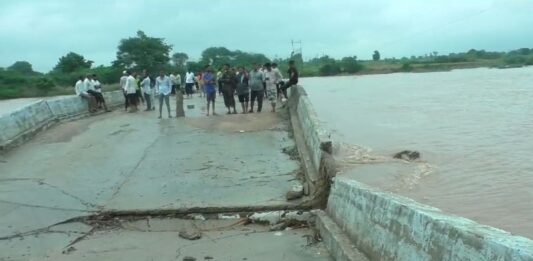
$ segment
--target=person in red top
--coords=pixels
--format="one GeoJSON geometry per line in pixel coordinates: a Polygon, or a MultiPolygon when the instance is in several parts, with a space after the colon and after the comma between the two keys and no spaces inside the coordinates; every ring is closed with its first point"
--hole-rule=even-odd
{"type": "Polygon", "coordinates": [[[195,83],[198,91],[200,95],[200,97],[203,97],[204,93],[203,86],[203,76],[204,72],[200,71],[196,77],[195,78],[195,83]]]}

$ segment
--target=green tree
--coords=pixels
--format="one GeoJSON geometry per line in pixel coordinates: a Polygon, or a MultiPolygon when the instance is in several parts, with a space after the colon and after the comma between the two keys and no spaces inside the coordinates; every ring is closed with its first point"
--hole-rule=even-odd
{"type": "Polygon", "coordinates": [[[377,50],[375,50],[372,56],[373,60],[375,61],[379,61],[381,57],[379,51],[377,50]]]}
{"type": "Polygon", "coordinates": [[[172,55],[172,61],[176,67],[183,67],[185,66],[188,59],[189,58],[187,54],[182,52],[177,52],[172,55]]]}
{"type": "Polygon", "coordinates": [[[203,68],[202,64],[201,64],[197,62],[191,62],[191,61],[186,63],[187,70],[191,70],[190,71],[195,73],[200,72],[203,68]]]}
{"type": "Polygon", "coordinates": [[[336,63],[335,62],[333,63],[329,63],[324,65],[320,67],[319,72],[320,75],[323,76],[331,76],[339,74],[341,71],[341,70],[340,66],[336,63]]]}
{"type": "Polygon", "coordinates": [[[345,57],[341,59],[342,70],[346,73],[355,73],[360,71],[364,67],[359,63],[357,61],[357,57],[355,56],[351,57],[345,57]]]}
{"type": "Polygon", "coordinates": [[[115,67],[132,69],[135,70],[142,70],[146,69],[150,71],[156,71],[167,67],[170,59],[169,54],[172,46],[165,43],[163,38],[156,38],[147,36],[143,31],[138,31],[136,37],[131,37],[126,39],[122,39],[118,47],[117,58],[113,63],[115,67]]]}
{"type": "Polygon", "coordinates": [[[35,83],[35,87],[40,91],[46,93],[51,90],[55,86],[54,82],[50,79],[45,77],[41,77],[37,79],[35,83]]]}
{"type": "Polygon", "coordinates": [[[94,61],[86,60],[82,55],[72,52],[70,52],[64,56],[60,57],[58,62],[56,66],[55,66],[53,70],[58,72],[67,73],[72,73],[78,71],[82,69],[90,69],[93,62],[94,61]]]}
{"type": "Polygon", "coordinates": [[[30,63],[26,61],[17,61],[12,65],[7,68],[7,69],[11,71],[15,71],[20,73],[24,75],[29,75],[34,74],[34,72],[30,63]]]}
{"type": "Polygon", "coordinates": [[[229,64],[232,66],[248,66],[254,63],[258,63],[260,64],[268,62],[269,60],[264,54],[243,52],[239,50],[232,51],[224,47],[211,47],[204,50],[201,57],[200,63],[204,65],[209,64],[213,66],[216,69],[220,67],[224,64],[229,64]]]}

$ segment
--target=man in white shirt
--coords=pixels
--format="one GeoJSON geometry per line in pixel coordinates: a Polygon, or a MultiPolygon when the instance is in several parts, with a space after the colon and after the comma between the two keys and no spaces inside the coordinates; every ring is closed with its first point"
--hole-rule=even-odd
{"type": "Polygon", "coordinates": [[[193,73],[189,70],[188,70],[185,76],[185,90],[187,97],[187,98],[191,98],[193,93],[193,89],[195,77],[194,73],[193,73]]]}
{"type": "Polygon", "coordinates": [[[174,95],[176,91],[176,87],[177,85],[176,80],[176,76],[173,74],[171,72],[169,76],[168,76],[170,80],[171,86],[171,94],[174,95]]]}
{"type": "Polygon", "coordinates": [[[151,80],[149,76],[145,73],[144,72],[143,79],[140,85],[141,85],[141,89],[144,95],[144,96],[146,103],[146,107],[145,111],[149,111],[153,109],[152,107],[151,98],[151,91],[152,93],[151,86],[151,80]]]}
{"type": "Polygon", "coordinates": [[[136,87],[137,83],[135,78],[132,74],[131,71],[127,71],[127,75],[128,75],[125,82],[125,93],[126,91],[128,105],[132,107],[129,112],[136,112],[138,111],[137,104],[138,98],[136,92],[136,87]]]}
{"type": "Polygon", "coordinates": [[[272,112],[275,112],[276,104],[276,83],[277,83],[281,80],[281,76],[280,73],[273,70],[270,63],[266,63],[264,72],[265,76],[265,80],[266,92],[268,100],[271,102],[272,108],[272,112]]]}
{"type": "Polygon", "coordinates": [[[86,89],[83,81],[83,77],[80,76],[78,80],[75,85],[75,91],[76,95],[81,97],[82,99],[86,99],[88,103],[88,109],[90,113],[92,113],[96,111],[96,102],[94,97],[88,93],[86,89]]]}
{"type": "Polygon", "coordinates": [[[123,71],[123,74],[120,79],[120,87],[122,88],[125,101],[125,108],[126,112],[128,108],[128,100],[126,91],[125,87],[127,78],[128,77],[127,72],[128,71],[123,71]]]}
{"type": "Polygon", "coordinates": [[[277,98],[279,101],[282,97],[282,93],[280,88],[283,84],[283,77],[276,63],[272,63],[272,70],[276,76],[275,85],[276,83],[276,90],[277,98]]]}
{"type": "Polygon", "coordinates": [[[102,88],[101,84],[97,78],[97,74],[93,74],[91,78],[90,77],[91,83],[95,91],[91,94],[96,97],[97,104],[99,108],[104,108],[106,112],[110,112],[110,111],[106,105],[106,103],[102,93],[102,88]]]}
{"type": "Polygon", "coordinates": [[[159,97],[159,117],[157,118],[161,119],[162,117],[162,113],[163,101],[165,102],[168,112],[168,117],[171,118],[171,114],[169,101],[169,97],[172,89],[170,77],[166,76],[164,72],[165,71],[161,71],[159,75],[156,79],[156,92],[159,97]]]}

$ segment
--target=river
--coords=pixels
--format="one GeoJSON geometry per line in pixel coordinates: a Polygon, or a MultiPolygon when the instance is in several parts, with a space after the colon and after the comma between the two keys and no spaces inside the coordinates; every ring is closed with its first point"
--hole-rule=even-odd
{"type": "Polygon", "coordinates": [[[409,197],[422,203],[438,207],[444,211],[469,218],[481,223],[503,229],[517,235],[533,238],[533,67],[503,70],[482,68],[429,73],[403,73],[379,75],[302,78],[300,82],[306,89],[320,119],[331,132],[333,139],[344,149],[341,157],[346,166],[340,175],[348,175],[361,182],[409,197]],[[407,149],[420,151],[423,159],[417,163],[390,162],[391,154],[407,149]]]}

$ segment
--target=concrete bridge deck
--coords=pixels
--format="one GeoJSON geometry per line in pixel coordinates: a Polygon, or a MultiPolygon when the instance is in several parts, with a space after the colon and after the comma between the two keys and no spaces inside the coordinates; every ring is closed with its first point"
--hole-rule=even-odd
{"type": "MultiPolygon", "coordinates": [[[[178,219],[170,220],[160,217],[172,213],[213,212],[237,212],[276,209],[297,209],[300,201],[286,201],[285,194],[298,179],[301,164],[282,152],[284,148],[296,146],[289,136],[289,123],[286,115],[273,113],[203,116],[204,99],[196,97],[184,103],[195,105],[194,109],[186,111],[187,118],[157,118],[157,112],[126,113],[121,108],[109,113],[60,124],[38,135],[25,144],[2,155],[0,161],[0,260],[48,259],[53,260],[111,260],[180,260],[187,255],[202,254],[198,261],[210,256],[222,260],[271,260],[277,254],[283,255],[275,260],[329,260],[328,254],[321,246],[307,247],[304,235],[311,235],[311,230],[303,229],[279,237],[263,228],[252,228],[240,226],[217,233],[207,232],[208,241],[202,241],[189,253],[182,247],[188,244],[177,236],[177,228],[186,221],[178,219]],[[135,216],[134,220],[152,220],[152,227],[159,225],[158,229],[124,229],[126,221],[119,221],[120,225],[95,233],[94,227],[76,219],[103,213],[114,215],[135,216]],[[222,241],[218,247],[212,248],[212,243],[222,241]],[[200,251],[202,245],[212,252],[200,251]],[[225,247],[234,248],[227,254],[225,247]],[[232,238],[224,241],[219,238],[232,238]]],[[[217,102],[218,112],[224,112],[222,104],[217,102]]]]}
{"type": "MultiPolygon", "coordinates": [[[[58,121],[83,117],[87,107],[78,97],[67,96],[34,101],[12,112],[2,115],[0,105],[0,260],[368,260],[516,260],[533,261],[533,241],[464,218],[446,214],[437,209],[394,194],[384,192],[341,175],[337,176],[339,162],[333,157],[334,143],[328,129],[323,127],[303,88],[299,86],[291,88],[287,107],[274,114],[270,113],[205,117],[203,113],[204,101],[198,97],[184,102],[196,108],[187,111],[187,118],[158,120],[155,112],[129,114],[120,110],[58,125],[58,121]],[[286,191],[296,187],[303,188],[305,196],[294,201],[285,201],[286,191]]],[[[104,93],[110,103],[120,105],[123,101],[122,92],[104,93]]],[[[217,106],[219,112],[224,111],[219,100],[217,106]]]]}

